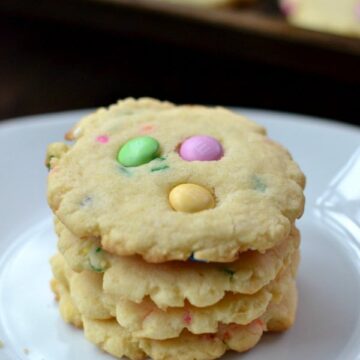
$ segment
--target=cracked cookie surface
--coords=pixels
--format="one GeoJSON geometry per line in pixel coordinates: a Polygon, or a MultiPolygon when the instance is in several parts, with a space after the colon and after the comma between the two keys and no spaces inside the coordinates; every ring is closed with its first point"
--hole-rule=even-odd
{"type": "Polygon", "coordinates": [[[110,253],[126,256],[139,254],[148,262],[162,262],[172,260],[186,260],[191,257],[197,260],[224,262],[234,261],[242,251],[255,250],[263,252],[277,245],[289,236],[293,222],[303,213],[304,201],[303,190],[305,183],[304,175],[285,149],[267,138],[263,128],[239,115],[220,107],[212,108],[200,106],[179,106],[150,99],[127,99],[105,109],[101,109],[84,119],[68,134],[68,138],[77,140],[68,150],[56,148],[57,157],[50,172],[48,182],[48,201],[56,216],[78,237],[98,236],[102,247],[110,253]],[[216,200],[212,208],[194,213],[175,211],[169,203],[168,194],[176,186],[185,183],[195,184],[206,188],[216,200]],[[130,140],[145,134],[159,141],[160,155],[148,163],[133,167],[122,166],[117,160],[117,155],[121,147],[130,140]],[[219,161],[185,161],[178,153],[179,144],[194,135],[204,135],[217,139],[225,152],[219,161]]]}

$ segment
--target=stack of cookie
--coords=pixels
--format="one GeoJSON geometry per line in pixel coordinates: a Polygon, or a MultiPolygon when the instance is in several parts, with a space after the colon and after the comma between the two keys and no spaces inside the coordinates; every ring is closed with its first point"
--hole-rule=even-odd
{"type": "Polygon", "coordinates": [[[59,252],[51,261],[54,277],[52,287],[60,304],[60,311],[64,320],[84,329],[87,338],[101,348],[117,357],[190,360],[216,359],[229,349],[241,352],[254,347],[265,331],[284,331],[294,323],[297,301],[295,279],[298,265],[300,236],[294,222],[303,213],[305,177],[287,151],[267,137],[262,127],[226,109],[197,106],[179,106],[146,98],[137,100],[127,99],[106,109],[101,109],[84,119],[67,134],[67,139],[76,141],[71,147],[61,143],[51,144],[48,150],[47,163],[50,170],[48,182],[48,201],[54,213],[59,252]]]}

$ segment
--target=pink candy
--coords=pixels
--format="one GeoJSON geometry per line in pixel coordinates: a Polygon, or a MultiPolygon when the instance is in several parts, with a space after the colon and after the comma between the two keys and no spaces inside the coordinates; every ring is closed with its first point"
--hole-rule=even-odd
{"type": "Polygon", "coordinates": [[[223,155],[223,149],[220,143],[215,139],[209,136],[202,135],[198,135],[189,138],[182,143],[180,147],[179,152],[181,158],[187,161],[212,161],[219,160],[223,155]]]}

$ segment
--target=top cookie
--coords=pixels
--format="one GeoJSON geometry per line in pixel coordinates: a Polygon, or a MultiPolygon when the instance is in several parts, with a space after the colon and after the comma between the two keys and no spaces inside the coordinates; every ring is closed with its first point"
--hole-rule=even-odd
{"type": "Polygon", "coordinates": [[[48,181],[48,201],[56,216],[75,234],[80,237],[95,236],[101,238],[102,247],[112,253],[120,255],[140,255],[150,262],[193,259],[218,262],[233,262],[241,251],[252,250],[265,251],[279,243],[289,235],[292,223],[302,214],[304,205],[303,191],[305,180],[304,176],[287,151],[279,145],[268,139],[263,128],[239,115],[220,107],[210,108],[199,106],[176,106],[170,103],[144,98],[139,100],[127,99],[105,109],[101,109],[81,121],[66,137],[77,141],[68,149],[59,144],[53,144],[48,151],[48,162],[51,168],[48,181]]]}

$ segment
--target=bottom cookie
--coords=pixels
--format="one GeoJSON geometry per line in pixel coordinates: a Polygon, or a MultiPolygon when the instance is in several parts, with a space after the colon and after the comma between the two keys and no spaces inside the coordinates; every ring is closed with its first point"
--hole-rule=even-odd
{"type": "Polygon", "coordinates": [[[220,325],[217,333],[211,334],[194,335],[185,330],[177,338],[165,340],[140,339],[133,337],[131,333],[120,326],[115,319],[101,320],[95,320],[84,317],[74,305],[66,283],[58,280],[52,280],[52,288],[60,305],[60,311],[64,320],[78,327],[83,327],[86,338],[103,350],[119,358],[124,356],[136,360],[144,359],[148,356],[155,360],[171,360],[175,359],[188,360],[207,360],[216,359],[223,355],[227,350],[234,350],[238,352],[244,352],[255,346],[261,338],[264,331],[284,331],[294,323],[297,303],[297,291],[294,281],[290,287],[288,293],[280,304],[270,306],[263,316],[247,325],[220,325]]]}

